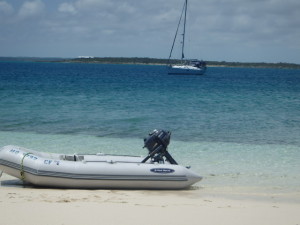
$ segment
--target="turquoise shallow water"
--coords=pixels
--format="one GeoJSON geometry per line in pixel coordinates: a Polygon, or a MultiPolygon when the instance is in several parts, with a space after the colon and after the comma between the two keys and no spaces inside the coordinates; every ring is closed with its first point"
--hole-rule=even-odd
{"type": "Polygon", "coordinates": [[[100,152],[143,155],[147,153],[143,147],[143,139],[149,131],[158,128],[172,131],[172,137],[169,149],[176,160],[185,165],[191,165],[194,170],[206,178],[197,185],[211,187],[219,186],[264,187],[286,190],[298,190],[300,186],[300,112],[300,70],[232,68],[209,68],[206,76],[167,76],[164,66],[76,64],[0,62],[0,146],[12,144],[43,151],[77,153],[89,153],[100,152]]]}

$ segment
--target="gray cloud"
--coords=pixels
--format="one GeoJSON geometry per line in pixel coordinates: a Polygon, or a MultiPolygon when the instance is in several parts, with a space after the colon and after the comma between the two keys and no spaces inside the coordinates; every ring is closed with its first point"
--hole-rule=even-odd
{"type": "Polygon", "coordinates": [[[11,5],[5,1],[0,1],[0,15],[8,15],[12,13],[13,13],[14,9],[13,9],[12,5],[11,5]]]}

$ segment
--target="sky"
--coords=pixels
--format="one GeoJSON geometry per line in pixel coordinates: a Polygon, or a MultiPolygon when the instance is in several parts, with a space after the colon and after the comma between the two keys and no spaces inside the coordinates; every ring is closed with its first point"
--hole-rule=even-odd
{"type": "MultiPolygon", "coordinates": [[[[184,1],[180,0],[0,0],[0,56],[59,57],[93,56],[98,57],[137,57],[168,58],[174,36],[184,1]]],[[[300,0],[189,0],[186,33],[186,58],[195,58],[210,61],[249,62],[283,62],[300,64],[300,0]]],[[[179,41],[175,48],[173,58],[179,58],[179,41]]]]}

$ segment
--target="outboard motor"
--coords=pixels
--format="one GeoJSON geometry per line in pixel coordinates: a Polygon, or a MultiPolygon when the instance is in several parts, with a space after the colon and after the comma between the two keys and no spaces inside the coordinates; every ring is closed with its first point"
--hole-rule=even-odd
{"type": "Polygon", "coordinates": [[[149,137],[145,138],[144,141],[144,149],[145,147],[148,149],[149,153],[147,157],[141,162],[144,163],[151,158],[152,163],[153,162],[162,163],[166,160],[170,163],[172,164],[176,164],[177,166],[177,163],[172,157],[167,150],[167,146],[169,145],[170,141],[171,132],[170,131],[158,130],[153,130],[149,135],[149,137]]]}

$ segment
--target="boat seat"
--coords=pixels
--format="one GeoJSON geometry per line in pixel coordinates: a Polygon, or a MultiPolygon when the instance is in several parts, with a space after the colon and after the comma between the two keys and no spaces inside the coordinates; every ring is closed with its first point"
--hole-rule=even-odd
{"type": "Polygon", "coordinates": [[[82,161],[84,160],[84,156],[82,155],[60,155],[60,159],[62,160],[69,161],[82,161]]]}

